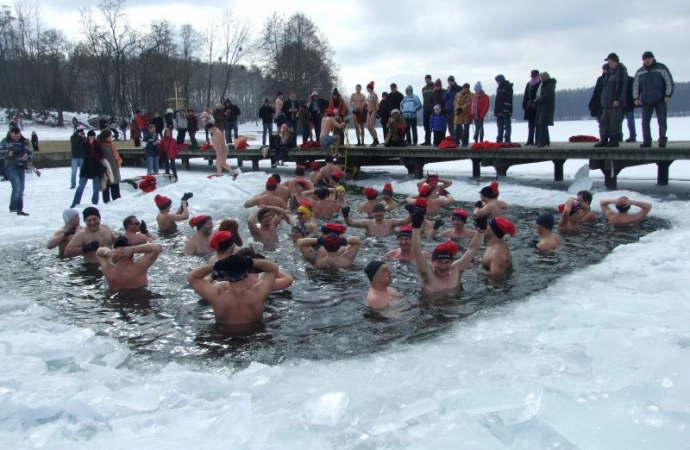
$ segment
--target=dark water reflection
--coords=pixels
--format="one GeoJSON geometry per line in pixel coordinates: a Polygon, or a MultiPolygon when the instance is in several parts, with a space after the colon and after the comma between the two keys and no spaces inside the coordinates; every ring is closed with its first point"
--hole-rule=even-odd
{"type": "MultiPolygon", "coordinates": [[[[137,365],[162,364],[172,361],[196,365],[225,367],[245,365],[253,361],[274,364],[294,359],[337,359],[375,352],[390,346],[414,343],[436,335],[455,322],[484,308],[521,299],[546,287],[558,277],[602,260],[616,246],[637,241],[641,236],[667,226],[663,220],[651,218],[638,227],[616,229],[600,223],[589,228],[580,236],[565,236],[563,249],[553,255],[540,255],[528,243],[535,238],[532,221],[541,211],[515,207],[505,215],[517,223],[518,235],[508,239],[515,265],[511,273],[503,277],[491,277],[477,269],[463,273],[463,289],[459,294],[432,301],[420,297],[416,267],[406,263],[392,263],[395,273],[394,287],[404,295],[405,300],[390,311],[375,314],[366,307],[364,299],[368,284],[362,270],[366,263],[397,245],[394,238],[366,238],[354,268],[333,276],[309,269],[290,243],[269,255],[296,279],[289,291],[272,294],[267,304],[263,323],[230,333],[215,323],[210,307],[191,290],[185,278],[187,272],[200,264],[200,259],[181,256],[186,235],[181,231],[161,241],[166,248],[150,272],[148,289],[116,294],[109,293],[97,267],[83,265],[80,259],[60,260],[40,243],[4,246],[0,269],[3,273],[0,287],[5,294],[18,293],[56,311],[63,322],[93,329],[100,335],[112,337],[126,343],[132,352],[130,363],[137,365]]],[[[436,242],[426,241],[426,247],[429,252],[436,242]]]]}

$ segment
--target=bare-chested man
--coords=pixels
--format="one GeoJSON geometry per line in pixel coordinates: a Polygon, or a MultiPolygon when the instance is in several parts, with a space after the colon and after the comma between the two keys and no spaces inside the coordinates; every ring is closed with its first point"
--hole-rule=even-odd
{"type": "Polygon", "coordinates": [[[325,110],[325,115],[322,119],[321,124],[321,133],[319,139],[319,141],[324,150],[325,157],[332,156],[332,147],[338,147],[340,144],[340,136],[332,134],[335,128],[342,129],[345,123],[336,121],[334,115],[334,111],[329,108],[325,110]]]}
{"type": "Polygon", "coordinates": [[[336,189],[323,187],[315,189],[314,191],[305,191],[303,195],[310,197],[313,209],[313,217],[317,219],[320,218],[329,218],[341,211],[341,207],[336,198],[336,189]]]}
{"type": "MultiPolygon", "coordinates": [[[[294,282],[294,278],[290,275],[279,268],[275,281],[271,290],[273,292],[281,291],[290,287],[294,282]]],[[[248,247],[241,249],[236,252],[237,255],[241,255],[248,256],[253,259],[265,259],[264,255],[260,253],[257,253],[253,246],[248,246],[248,247]]],[[[263,277],[263,273],[259,268],[255,268],[250,271],[249,277],[253,278],[258,283],[263,277]]]]}
{"type": "Polygon", "coordinates": [[[97,264],[98,260],[95,253],[99,247],[111,247],[117,238],[116,236],[107,225],[102,225],[99,209],[93,207],[86,207],[82,213],[86,227],[75,234],[65,249],[64,256],[69,258],[83,255],[86,263],[97,264]]]}
{"type": "Polygon", "coordinates": [[[555,219],[551,213],[547,211],[543,211],[537,218],[535,222],[535,230],[541,239],[536,244],[537,249],[543,252],[549,252],[554,250],[562,244],[562,240],[556,235],[552,231],[555,223],[555,219]]]}
{"type": "Polygon", "coordinates": [[[101,247],[96,252],[101,269],[111,291],[117,291],[142,288],[148,286],[147,272],[162,250],[162,245],[153,243],[146,243],[138,245],[131,245],[125,236],[121,236],[116,239],[112,250],[107,247],[101,247]],[[144,254],[140,258],[134,259],[134,254],[144,254]]]}
{"type": "Polygon", "coordinates": [[[172,200],[168,197],[158,194],[154,197],[154,201],[159,210],[156,219],[160,233],[171,233],[177,230],[177,226],[176,222],[180,222],[189,219],[188,203],[188,199],[193,197],[193,193],[189,192],[184,194],[181,200],[180,206],[175,214],[171,213],[172,200]]]}
{"type": "Polygon", "coordinates": [[[189,227],[196,228],[196,232],[188,240],[185,245],[184,252],[185,256],[205,256],[212,252],[209,245],[209,241],[212,234],[214,226],[212,217],[208,215],[199,215],[189,220],[189,227]]]}
{"type": "Polygon", "coordinates": [[[211,237],[209,241],[209,247],[216,252],[216,253],[209,258],[208,264],[213,264],[218,261],[234,254],[236,249],[235,241],[235,237],[231,231],[216,231],[211,237]]]}
{"type": "Polygon", "coordinates": [[[129,246],[134,246],[147,243],[153,241],[154,237],[149,233],[146,224],[142,219],[141,221],[135,216],[132,215],[127,217],[123,220],[123,227],[125,231],[124,236],[127,240],[129,246]]]}
{"type": "Polygon", "coordinates": [[[247,222],[250,233],[254,240],[263,244],[265,250],[275,250],[278,246],[279,242],[277,229],[285,215],[290,213],[284,208],[265,205],[260,205],[259,209],[252,212],[248,218],[247,222]],[[257,227],[257,218],[259,224],[257,227]]]}
{"type": "Polygon", "coordinates": [[[498,182],[492,181],[489,186],[483,187],[480,191],[480,200],[475,203],[475,208],[473,215],[475,218],[480,217],[484,217],[491,218],[500,216],[502,210],[508,208],[508,204],[498,199],[499,193],[499,187],[498,182]]]}
{"type": "MultiPolygon", "coordinates": [[[[318,161],[312,161],[310,165],[311,172],[309,176],[309,181],[313,184],[315,184],[317,180],[317,177],[320,171],[320,165],[318,161]]],[[[328,155],[326,159],[330,158],[332,163],[333,159],[332,156],[328,155]]]]}
{"type": "Polygon", "coordinates": [[[395,228],[407,224],[412,220],[410,215],[403,219],[385,219],[385,206],[381,203],[375,203],[372,213],[372,219],[354,220],[349,217],[350,210],[349,206],[342,208],[341,212],[347,225],[357,228],[365,228],[368,234],[374,236],[389,236],[395,233],[395,228]]]}
{"type": "Polygon", "coordinates": [[[381,201],[383,202],[386,207],[386,211],[392,211],[398,208],[398,203],[393,197],[394,192],[391,183],[386,183],[381,191],[382,197],[381,201]]]}
{"type": "Polygon", "coordinates": [[[482,259],[482,266],[490,273],[494,275],[501,275],[507,272],[512,266],[512,257],[509,249],[503,238],[507,234],[513,237],[516,233],[515,225],[510,221],[502,217],[488,219],[488,227],[486,227],[485,238],[487,245],[485,252],[482,259]]]}
{"type": "Polygon", "coordinates": [[[266,182],[265,187],[265,192],[251,198],[244,203],[244,208],[249,208],[260,205],[272,206],[283,209],[287,209],[287,203],[277,194],[278,183],[274,176],[270,176],[266,182]]]}
{"type": "MultiPolygon", "coordinates": [[[[386,254],[386,258],[392,260],[406,261],[409,262],[414,261],[414,254],[412,250],[411,240],[413,227],[409,224],[401,227],[397,232],[398,248],[391,250],[386,254]]],[[[426,252],[422,252],[427,260],[432,257],[426,252]]]]}
{"type": "Polygon", "coordinates": [[[372,80],[366,87],[368,94],[366,98],[366,105],[367,113],[366,126],[373,140],[371,147],[376,147],[379,143],[376,128],[377,114],[379,106],[379,100],[374,88],[374,83],[372,80]]]}
{"type": "Polygon", "coordinates": [[[213,122],[206,123],[205,129],[211,133],[212,135],[211,143],[216,154],[216,170],[217,168],[216,176],[220,177],[223,176],[223,169],[227,170],[232,175],[232,179],[235,180],[239,173],[230,166],[227,162],[228,151],[229,151],[223,132],[217,128],[213,122]]]}
{"type": "Polygon", "coordinates": [[[281,174],[275,173],[270,176],[275,179],[277,183],[276,193],[285,203],[287,205],[290,199],[291,193],[291,189],[285,186],[281,183],[282,179],[281,174]]]}
{"type": "Polygon", "coordinates": [[[65,249],[77,232],[81,231],[80,220],[78,212],[73,209],[67,209],[63,211],[62,217],[64,222],[64,226],[57,230],[52,238],[48,241],[47,246],[48,249],[59,248],[59,255],[61,258],[64,254],[65,249]]]}
{"type": "Polygon", "coordinates": [[[361,93],[362,85],[356,84],[355,93],[351,94],[350,101],[350,106],[354,116],[355,116],[355,129],[357,141],[356,146],[364,146],[364,129],[367,117],[367,108],[366,97],[361,93]]]}
{"type": "Polygon", "coordinates": [[[377,203],[377,199],[378,193],[373,187],[368,187],[364,189],[363,193],[367,200],[361,203],[358,207],[358,212],[364,214],[371,215],[374,207],[377,203]]]}
{"type": "Polygon", "coordinates": [[[289,224],[293,227],[292,234],[293,241],[296,241],[297,237],[295,232],[297,231],[303,235],[298,238],[307,237],[317,231],[317,227],[316,223],[312,221],[313,211],[311,203],[308,201],[304,201],[297,207],[296,218],[289,215],[286,216],[289,224]]]}
{"type": "Polygon", "coordinates": [[[385,262],[378,260],[374,260],[369,262],[364,271],[370,281],[371,285],[366,297],[369,308],[373,310],[382,310],[394,304],[399,298],[397,291],[390,287],[393,279],[393,273],[389,266],[385,262]]]}
{"type": "Polygon", "coordinates": [[[361,239],[357,236],[343,237],[346,229],[343,225],[332,223],[328,223],[321,227],[321,237],[317,238],[306,238],[298,240],[298,248],[306,260],[312,265],[314,269],[333,271],[342,268],[347,268],[351,267],[361,245],[361,239]],[[320,247],[315,249],[316,244],[320,247]]]}
{"type": "Polygon", "coordinates": [[[591,192],[586,190],[583,190],[578,192],[576,197],[577,201],[581,208],[581,211],[578,215],[578,222],[591,224],[596,222],[596,217],[595,213],[591,210],[591,203],[593,199],[591,192]]]}
{"type": "Polygon", "coordinates": [[[275,103],[275,108],[276,114],[280,114],[282,111],[284,103],[284,94],[280,91],[277,92],[277,97],[275,103]]]}
{"type": "Polygon", "coordinates": [[[648,215],[652,208],[651,204],[644,202],[631,200],[624,196],[617,199],[605,199],[600,201],[600,206],[605,217],[608,223],[614,225],[627,225],[637,223],[644,219],[648,215]],[[631,206],[635,206],[640,209],[636,212],[630,215],[629,211],[631,206]],[[613,203],[618,212],[614,212],[610,207],[613,203]]]}
{"type": "Polygon", "coordinates": [[[205,265],[190,272],[186,278],[196,293],[208,301],[212,308],[217,322],[223,325],[238,325],[262,321],[264,304],[275,282],[278,271],[278,265],[265,259],[255,259],[242,255],[232,255],[217,262],[213,265],[205,265]],[[252,269],[258,269],[263,272],[263,276],[258,282],[249,276],[252,269]],[[206,278],[214,272],[225,282],[214,284],[206,278]]]}
{"type": "Polygon", "coordinates": [[[561,232],[565,232],[573,234],[581,233],[580,218],[586,214],[582,210],[582,205],[575,199],[569,198],[563,206],[559,205],[558,209],[561,214],[558,223],[558,228],[561,232]]]}
{"type": "Polygon", "coordinates": [[[452,228],[441,233],[440,236],[457,241],[472,239],[477,232],[474,230],[469,230],[465,226],[469,216],[467,212],[463,209],[455,209],[452,213],[452,228]]]}
{"type": "Polygon", "coordinates": [[[330,184],[329,181],[332,174],[340,171],[340,168],[334,163],[334,159],[331,155],[327,155],[325,159],[326,165],[320,168],[314,177],[312,181],[316,187],[318,185],[328,186],[330,184]]]}
{"type": "Polygon", "coordinates": [[[305,178],[306,171],[305,167],[301,165],[297,165],[294,173],[295,177],[282,183],[282,186],[289,189],[291,195],[294,195],[296,192],[296,183],[301,182],[300,184],[303,190],[313,190],[313,185],[311,181],[305,178]]]}
{"type": "MultiPolygon", "coordinates": [[[[431,237],[435,237],[438,230],[444,225],[444,221],[439,218],[435,219],[433,222],[429,219],[425,219],[421,226],[421,231],[423,235],[431,237]]],[[[428,206],[427,197],[422,197],[415,200],[414,204],[409,204],[405,205],[404,209],[408,211],[412,215],[415,210],[420,209],[426,213],[428,206]]]]}
{"type": "Polygon", "coordinates": [[[435,247],[431,257],[431,265],[427,260],[422,249],[421,236],[421,228],[425,214],[421,208],[416,208],[412,218],[412,247],[416,264],[421,280],[422,291],[428,294],[436,295],[451,292],[457,292],[460,288],[462,272],[473,267],[472,261],[479,250],[484,232],[479,231],[473,238],[468,248],[460,258],[455,261],[455,256],[458,252],[458,246],[452,241],[447,241],[435,247]]]}
{"type": "Polygon", "coordinates": [[[428,196],[431,198],[436,198],[440,195],[447,196],[446,189],[453,184],[452,180],[440,178],[437,174],[431,174],[427,173],[427,178],[418,181],[417,184],[418,188],[424,185],[424,184],[428,184],[431,188],[431,194],[428,196]]]}
{"type": "Polygon", "coordinates": [[[418,195],[409,196],[406,200],[408,204],[414,204],[419,199],[425,199],[427,203],[426,213],[430,215],[436,214],[440,209],[442,207],[454,204],[455,200],[449,193],[447,196],[440,196],[436,198],[431,198],[432,188],[428,183],[423,185],[418,188],[418,195]]]}

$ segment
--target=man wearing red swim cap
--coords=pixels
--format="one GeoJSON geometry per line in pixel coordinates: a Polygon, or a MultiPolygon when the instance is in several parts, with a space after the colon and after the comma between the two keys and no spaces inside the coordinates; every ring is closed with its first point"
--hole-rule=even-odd
{"type": "Polygon", "coordinates": [[[205,256],[212,252],[209,245],[209,241],[212,234],[214,225],[212,217],[207,215],[200,215],[189,220],[189,226],[196,229],[196,231],[192,237],[185,243],[184,254],[187,256],[197,255],[198,256],[205,256]]]}
{"type": "Polygon", "coordinates": [[[506,243],[502,238],[507,234],[513,237],[516,233],[516,227],[511,221],[502,217],[496,217],[490,219],[482,224],[486,231],[485,236],[487,247],[482,259],[482,267],[493,275],[501,275],[507,272],[512,266],[512,258],[511,253],[506,243]]]}
{"type": "Polygon", "coordinates": [[[468,219],[469,215],[464,209],[455,209],[452,213],[452,228],[441,233],[440,236],[443,237],[458,241],[472,239],[477,232],[474,230],[467,229],[465,225],[468,219]]]}
{"type": "Polygon", "coordinates": [[[449,194],[442,196],[432,197],[434,190],[430,184],[422,184],[418,189],[418,194],[410,196],[406,199],[407,204],[414,204],[419,199],[425,199],[427,203],[426,210],[428,215],[432,215],[438,212],[443,207],[453,204],[456,200],[449,194]]]}
{"type": "MultiPolygon", "coordinates": [[[[244,204],[245,209],[260,205],[277,207],[283,209],[287,209],[287,204],[285,200],[278,195],[278,190],[279,186],[278,182],[274,176],[270,176],[267,180],[265,186],[266,190],[263,192],[247,200],[244,204]]],[[[287,191],[289,197],[289,191],[285,188],[287,191]]]]}
{"type": "Polygon", "coordinates": [[[396,219],[385,219],[385,206],[381,203],[376,203],[373,208],[372,212],[371,219],[365,219],[355,220],[349,217],[350,211],[350,206],[342,207],[341,212],[347,225],[356,228],[365,228],[368,234],[372,236],[389,236],[395,233],[395,228],[410,223],[411,219],[411,214],[404,218],[396,219]]]}
{"type": "Polygon", "coordinates": [[[171,213],[172,200],[168,197],[157,194],[154,199],[154,201],[159,210],[156,220],[158,225],[159,231],[163,233],[171,233],[177,230],[176,222],[180,222],[189,219],[188,200],[194,195],[191,193],[185,193],[182,197],[180,204],[175,214],[171,213]]]}
{"type": "Polygon", "coordinates": [[[345,237],[346,227],[340,224],[331,223],[327,223],[321,227],[321,237],[317,238],[308,238],[298,239],[297,244],[299,249],[306,261],[310,263],[314,269],[332,271],[336,271],[341,268],[348,268],[352,266],[354,260],[358,253],[361,243],[361,239],[357,236],[345,237]]]}
{"type": "Polygon", "coordinates": [[[418,180],[417,184],[418,188],[427,183],[432,189],[429,198],[437,198],[442,193],[449,187],[453,184],[452,180],[440,178],[437,174],[433,174],[427,173],[426,179],[418,180]]]}

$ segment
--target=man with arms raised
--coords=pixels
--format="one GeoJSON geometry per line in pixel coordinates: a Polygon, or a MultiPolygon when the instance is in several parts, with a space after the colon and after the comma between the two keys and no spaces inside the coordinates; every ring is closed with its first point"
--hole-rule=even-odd
{"type": "Polygon", "coordinates": [[[63,257],[65,249],[77,232],[82,230],[79,215],[77,211],[73,209],[67,209],[63,211],[63,216],[64,226],[57,231],[52,238],[48,241],[47,246],[48,249],[59,248],[59,255],[63,257]]]}
{"type": "Polygon", "coordinates": [[[349,217],[350,207],[348,206],[340,209],[346,224],[349,226],[357,228],[365,228],[368,234],[374,236],[388,236],[395,233],[395,228],[409,223],[412,220],[410,215],[403,219],[385,219],[385,206],[381,203],[376,203],[373,208],[372,215],[373,219],[354,220],[349,217]]]}
{"type": "Polygon", "coordinates": [[[347,227],[342,225],[333,223],[328,223],[321,227],[321,237],[317,238],[305,238],[297,241],[298,247],[303,256],[315,269],[335,271],[340,268],[347,268],[351,267],[361,245],[361,239],[357,236],[343,237],[347,227]],[[314,248],[317,244],[319,248],[314,248]]]}
{"type": "Polygon", "coordinates": [[[302,181],[301,185],[304,190],[313,190],[313,185],[310,181],[305,178],[306,168],[301,165],[297,165],[295,169],[295,177],[282,183],[282,186],[289,189],[291,195],[295,195],[295,185],[298,181],[302,181]]]}
{"type": "Polygon", "coordinates": [[[209,259],[208,263],[213,264],[218,261],[234,254],[236,249],[235,241],[235,237],[231,231],[216,231],[211,237],[209,241],[209,247],[217,252],[209,259]]]}
{"type": "Polygon", "coordinates": [[[285,215],[289,213],[286,209],[273,206],[260,205],[260,209],[255,210],[248,218],[247,222],[250,233],[254,240],[263,244],[265,250],[275,250],[278,246],[278,241],[277,229],[285,215]],[[259,224],[257,227],[257,218],[259,224]]]}
{"type": "Polygon", "coordinates": [[[427,183],[431,188],[430,198],[437,198],[441,195],[446,195],[445,190],[453,184],[452,180],[439,178],[438,174],[427,174],[426,180],[423,179],[418,181],[417,184],[418,188],[427,183]]]}
{"type": "Polygon", "coordinates": [[[432,253],[431,264],[427,261],[422,248],[421,239],[421,226],[424,221],[425,213],[422,208],[416,208],[412,218],[412,247],[418,271],[420,275],[422,290],[430,294],[438,294],[457,291],[460,286],[462,272],[473,267],[472,261],[479,249],[484,234],[481,230],[473,238],[466,252],[458,260],[453,259],[458,251],[457,245],[451,241],[447,241],[437,246],[432,253]]]}
{"type": "Polygon", "coordinates": [[[187,220],[189,218],[188,203],[188,199],[193,197],[193,193],[185,193],[182,197],[180,205],[176,213],[171,215],[170,211],[171,211],[172,200],[168,197],[158,194],[154,197],[154,201],[159,210],[156,219],[160,233],[170,233],[177,230],[176,222],[187,220]]]}
{"type": "Polygon", "coordinates": [[[147,272],[149,268],[155,261],[162,250],[161,244],[147,243],[131,246],[126,237],[121,236],[116,239],[112,250],[107,247],[101,247],[96,252],[100,266],[111,291],[142,288],[148,286],[147,272]],[[144,254],[135,260],[133,254],[144,254]]]}
{"type": "Polygon", "coordinates": [[[133,246],[147,243],[154,240],[154,238],[148,231],[146,224],[143,220],[138,220],[136,216],[130,215],[123,220],[123,227],[125,231],[124,236],[128,240],[128,245],[133,246]]]}
{"type": "Polygon", "coordinates": [[[370,288],[367,294],[367,303],[370,309],[375,310],[382,310],[393,304],[399,297],[397,292],[390,287],[393,279],[393,274],[391,269],[385,262],[378,260],[373,260],[368,264],[364,270],[371,284],[370,288]]]}
{"type": "Polygon", "coordinates": [[[216,262],[214,265],[205,265],[190,272],[186,278],[196,293],[209,302],[213,310],[216,321],[223,325],[237,325],[261,322],[264,309],[264,304],[275,282],[278,271],[278,265],[265,259],[253,259],[248,256],[240,255],[233,255],[216,262]],[[263,277],[258,281],[249,275],[254,268],[263,271],[263,277]],[[206,278],[213,273],[215,278],[224,280],[224,282],[214,284],[206,278]]]}
{"type": "Polygon", "coordinates": [[[333,109],[328,108],[325,112],[326,115],[322,118],[321,125],[321,133],[319,139],[319,141],[324,150],[325,157],[332,156],[332,146],[338,147],[340,144],[340,136],[331,133],[333,132],[335,128],[342,130],[345,122],[339,122],[335,120],[333,109]]]}
{"type": "Polygon", "coordinates": [[[267,179],[265,186],[266,191],[263,193],[251,198],[244,203],[244,208],[250,208],[256,206],[263,205],[275,207],[283,209],[287,209],[287,203],[277,194],[278,186],[278,181],[272,176],[267,179]]]}
{"type": "Polygon", "coordinates": [[[223,169],[225,169],[232,175],[232,179],[235,180],[239,173],[231,167],[227,162],[228,151],[229,149],[222,131],[216,127],[214,123],[211,122],[206,124],[206,130],[210,132],[212,135],[211,143],[216,154],[216,170],[217,168],[216,176],[220,177],[223,176],[223,169]]]}
{"type": "Polygon", "coordinates": [[[605,199],[600,201],[600,205],[603,213],[609,224],[616,225],[625,225],[637,223],[644,219],[648,215],[652,208],[651,204],[644,202],[631,200],[624,196],[617,199],[605,199]],[[639,210],[633,214],[629,214],[630,206],[635,206],[639,208],[639,210]],[[614,212],[610,207],[613,203],[618,212],[614,212]]]}
{"type": "Polygon", "coordinates": [[[341,210],[341,206],[336,198],[336,189],[323,187],[315,189],[314,191],[304,191],[303,195],[311,197],[313,209],[313,218],[328,218],[336,214],[341,210]]]}
{"type": "Polygon", "coordinates": [[[304,201],[297,207],[296,217],[286,215],[287,222],[293,227],[293,240],[296,240],[294,231],[298,231],[303,235],[300,237],[305,237],[317,231],[317,225],[312,219],[313,213],[312,204],[308,201],[304,201]]]}
{"type": "Polygon", "coordinates": [[[64,256],[69,258],[83,255],[86,263],[97,264],[98,260],[95,253],[99,247],[111,247],[117,238],[108,226],[101,224],[101,219],[99,210],[94,207],[86,207],[82,213],[86,227],[75,234],[65,249],[64,256]]]}
{"type": "Polygon", "coordinates": [[[406,200],[408,204],[415,204],[420,199],[425,199],[427,204],[426,208],[427,214],[433,215],[439,211],[441,207],[450,205],[454,203],[455,199],[449,194],[445,196],[441,196],[434,198],[431,196],[433,191],[432,186],[425,184],[418,188],[418,195],[409,196],[406,200]]]}
{"type": "Polygon", "coordinates": [[[212,217],[208,215],[202,215],[191,218],[189,222],[190,227],[195,228],[197,230],[191,238],[185,243],[184,254],[187,256],[194,256],[192,255],[203,256],[207,255],[212,252],[209,245],[209,241],[213,231],[214,226],[212,217]]]}

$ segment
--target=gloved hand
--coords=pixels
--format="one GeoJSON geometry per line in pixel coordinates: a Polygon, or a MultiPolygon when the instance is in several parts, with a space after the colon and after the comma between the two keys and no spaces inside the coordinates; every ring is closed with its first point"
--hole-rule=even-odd
{"type": "Polygon", "coordinates": [[[415,206],[412,204],[406,204],[404,207],[404,208],[409,214],[413,214],[415,210],[415,206]]]}
{"type": "Polygon", "coordinates": [[[537,246],[539,242],[537,239],[532,239],[528,244],[530,247],[537,248],[537,246]]]}
{"type": "Polygon", "coordinates": [[[457,108],[456,109],[456,114],[460,114],[462,113],[462,109],[463,108],[459,107],[457,108]]]}
{"type": "Polygon", "coordinates": [[[244,255],[232,255],[217,261],[214,265],[214,270],[217,272],[241,272],[250,271],[254,265],[253,260],[251,257],[244,255]]]}
{"type": "Polygon", "coordinates": [[[483,203],[482,201],[477,201],[474,206],[476,207],[474,208],[482,208],[484,204],[483,203]]]}
{"type": "Polygon", "coordinates": [[[412,215],[412,227],[415,228],[420,229],[425,219],[426,211],[422,208],[415,208],[414,212],[412,215]]]}
{"type": "Polygon", "coordinates": [[[193,197],[193,193],[189,192],[186,193],[185,192],[181,199],[183,201],[187,201],[191,198],[193,197]]]}
{"type": "Polygon", "coordinates": [[[91,252],[95,252],[100,246],[99,242],[97,241],[93,241],[89,243],[82,245],[82,250],[83,254],[85,254],[91,252]]]}
{"type": "Polygon", "coordinates": [[[67,237],[76,233],[76,227],[72,227],[70,228],[64,232],[65,237],[67,237]]]}
{"type": "Polygon", "coordinates": [[[438,229],[444,225],[444,221],[441,219],[436,219],[435,222],[434,220],[433,229],[437,231],[438,229]]]}
{"type": "Polygon", "coordinates": [[[484,217],[479,217],[474,219],[474,226],[479,230],[484,231],[487,229],[488,223],[488,217],[486,216],[482,216],[484,217]]]}
{"type": "Polygon", "coordinates": [[[440,189],[442,190],[438,190],[440,191],[438,192],[440,196],[448,196],[449,194],[449,192],[445,189],[440,189]]]}
{"type": "Polygon", "coordinates": [[[147,226],[144,220],[141,220],[140,223],[140,233],[143,234],[148,234],[148,231],[147,226]]]}
{"type": "Polygon", "coordinates": [[[348,218],[351,210],[350,206],[346,206],[342,208],[341,207],[341,211],[343,218],[348,218]]]}

